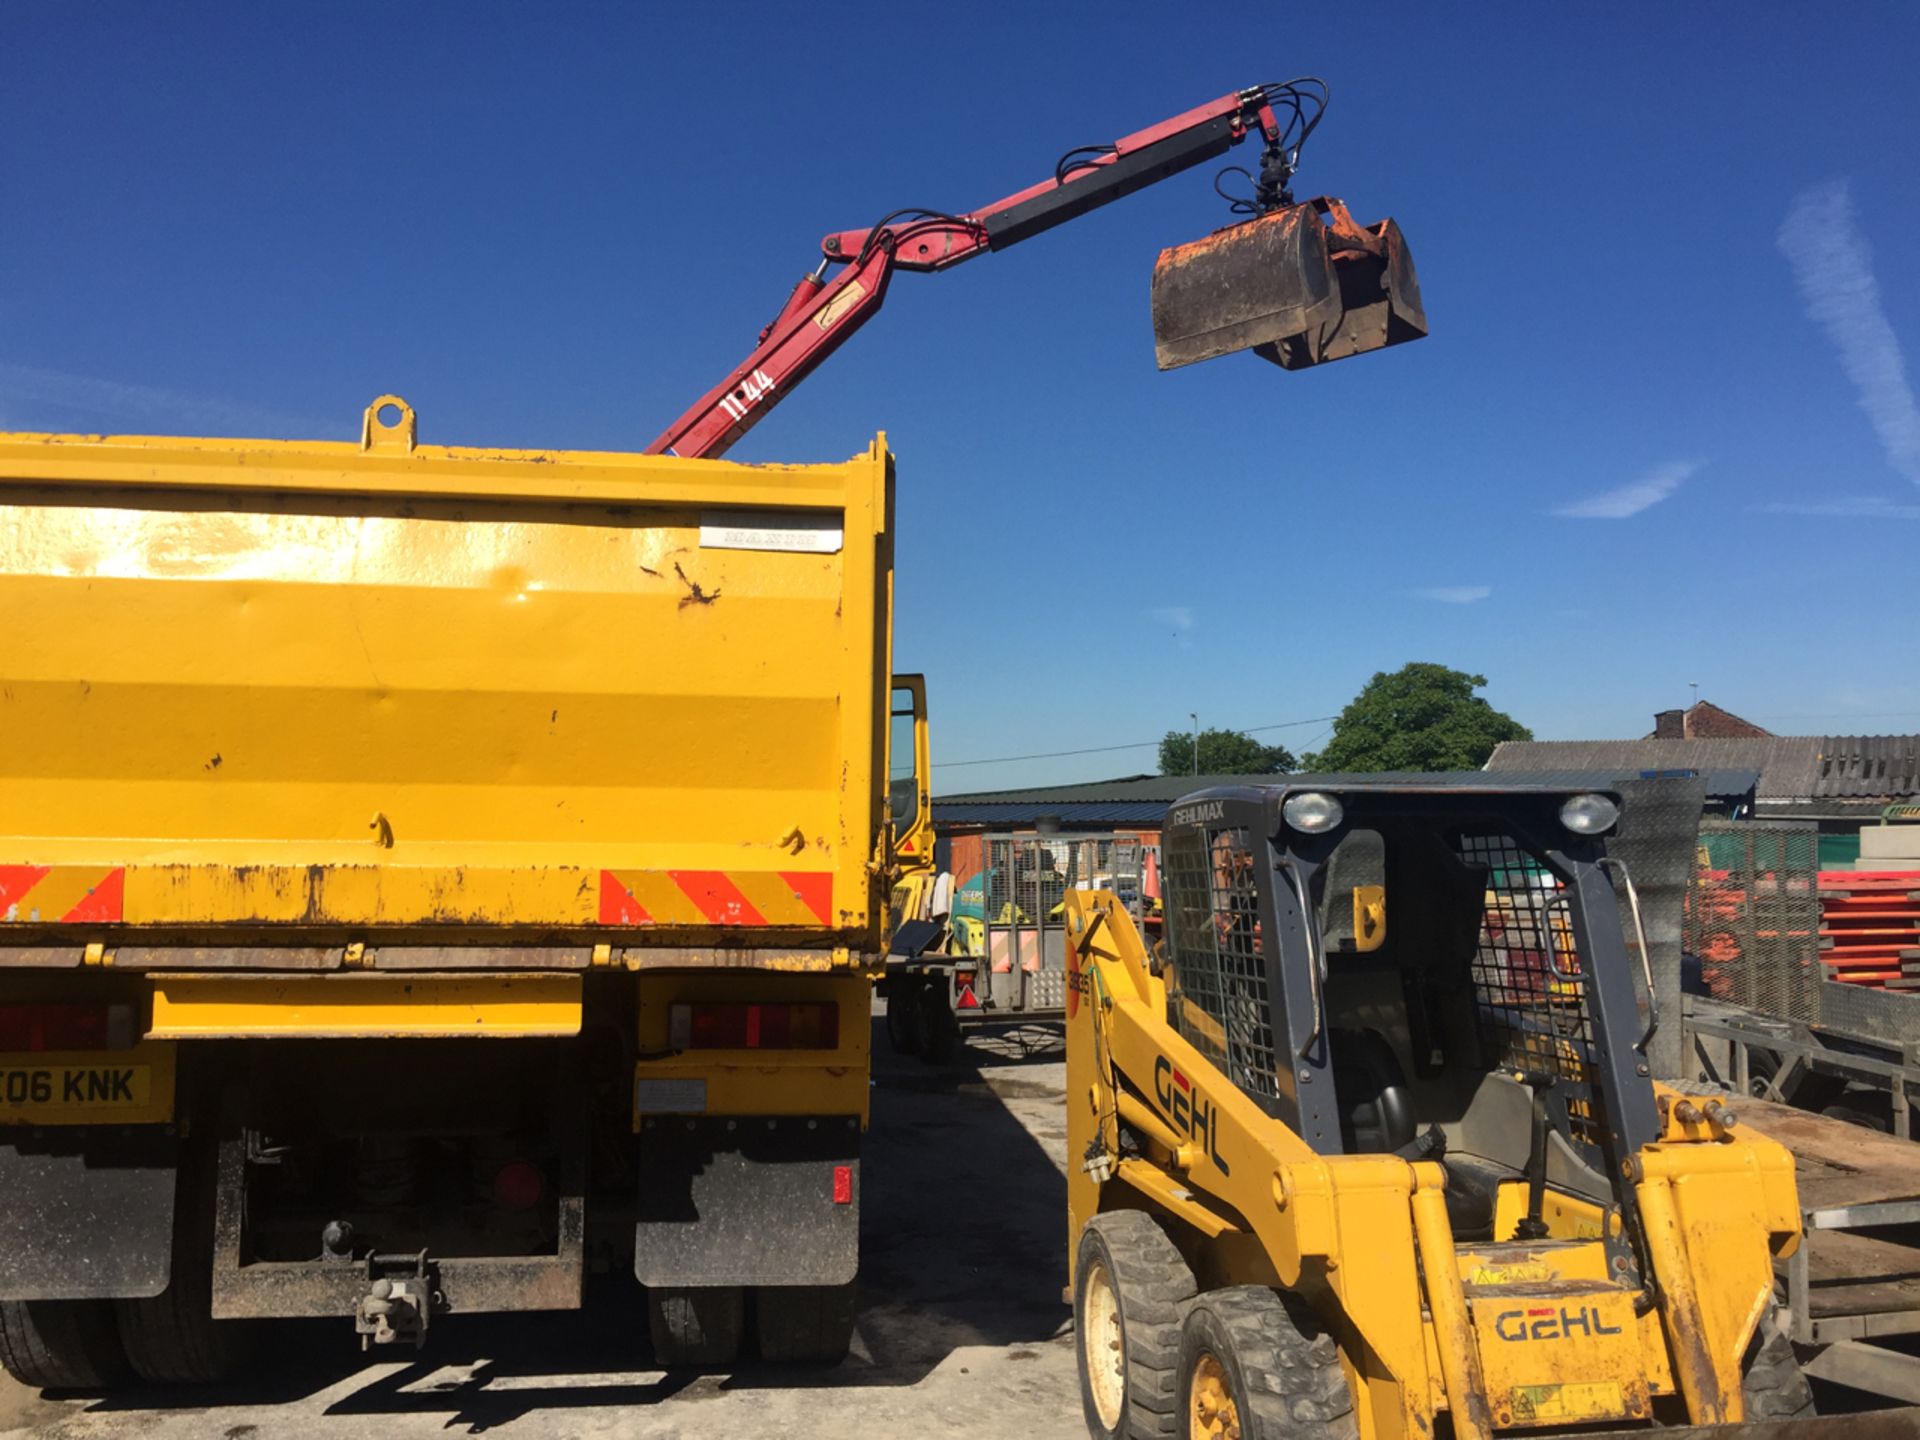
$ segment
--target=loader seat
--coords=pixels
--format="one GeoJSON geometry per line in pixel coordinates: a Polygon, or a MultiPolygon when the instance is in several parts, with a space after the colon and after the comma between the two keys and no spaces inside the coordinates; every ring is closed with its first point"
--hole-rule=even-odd
{"type": "Polygon", "coordinates": [[[1416,1119],[1404,1069],[1388,1041],[1377,1030],[1335,1030],[1331,1037],[1334,1078],[1343,1147],[1348,1153],[1392,1153],[1413,1142],[1417,1132],[1416,1119]]]}
{"type": "MultiPolygon", "coordinates": [[[[1333,1067],[1343,1146],[1346,1153],[1390,1154],[1412,1150],[1419,1128],[1405,1071],[1390,1042],[1377,1030],[1336,1029],[1332,1034],[1333,1067]]],[[[1451,1228],[1458,1240],[1491,1239],[1498,1185],[1518,1174],[1505,1165],[1476,1156],[1447,1153],[1440,1157],[1447,1178],[1444,1197],[1451,1228]]]]}

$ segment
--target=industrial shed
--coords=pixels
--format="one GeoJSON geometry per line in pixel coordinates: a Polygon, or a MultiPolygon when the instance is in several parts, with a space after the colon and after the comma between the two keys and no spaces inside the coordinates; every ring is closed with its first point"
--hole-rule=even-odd
{"type": "Polygon", "coordinates": [[[1823,833],[1849,833],[1877,820],[1888,805],[1920,800],[1920,735],[1865,736],[1706,738],[1649,738],[1633,740],[1509,741],[1496,747],[1486,769],[1509,774],[1547,769],[1612,770],[1639,773],[1748,769],[1758,772],[1753,818],[1815,821],[1823,833]]]}

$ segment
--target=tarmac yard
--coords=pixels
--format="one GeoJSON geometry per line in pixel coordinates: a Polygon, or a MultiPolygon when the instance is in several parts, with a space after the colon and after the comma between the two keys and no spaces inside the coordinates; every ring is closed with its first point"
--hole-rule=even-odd
{"type": "Polygon", "coordinates": [[[359,1351],[348,1320],[264,1324],[248,1381],[215,1388],[132,1391],[111,1398],[28,1391],[0,1374],[0,1436],[93,1437],[403,1437],[493,1433],[512,1437],[626,1436],[1082,1437],[1065,1283],[1063,1053],[1057,1031],[1037,1030],[972,1043],[944,1070],[897,1059],[877,1032],[873,1121],[863,1162],[862,1306],[851,1357],[833,1369],[752,1367],[698,1376],[649,1368],[645,1320],[636,1287],[610,1276],[581,1312],[540,1316],[435,1320],[425,1350],[359,1351]]]}

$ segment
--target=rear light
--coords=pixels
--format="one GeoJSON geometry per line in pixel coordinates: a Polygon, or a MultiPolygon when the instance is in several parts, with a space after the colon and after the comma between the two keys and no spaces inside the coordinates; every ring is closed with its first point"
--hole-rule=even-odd
{"type": "Polygon", "coordinates": [[[838,1048],[838,1006],[832,1002],[754,1003],[706,1003],[677,1004],[670,1009],[670,1043],[675,1050],[704,1049],[807,1049],[830,1050],[838,1048]]]}
{"type": "Polygon", "coordinates": [[[494,1176],[493,1187],[495,1199],[504,1209],[517,1212],[531,1210],[541,1202],[546,1190],[545,1176],[537,1167],[525,1161],[515,1160],[502,1167],[494,1176]]]}
{"type": "Polygon", "coordinates": [[[131,1048],[138,1037],[134,1034],[133,1007],[127,1004],[110,1005],[53,1003],[24,1005],[0,1005],[0,1053],[82,1051],[131,1048]]]}

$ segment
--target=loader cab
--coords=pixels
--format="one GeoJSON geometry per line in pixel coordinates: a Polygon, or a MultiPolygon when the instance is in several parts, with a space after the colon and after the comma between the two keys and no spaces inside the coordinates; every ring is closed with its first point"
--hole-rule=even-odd
{"type": "Polygon", "coordinates": [[[1540,787],[1489,788],[1426,783],[1327,784],[1304,779],[1292,784],[1206,790],[1171,807],[1163,839],[1170,1022],[1242,1091],[1322,1154],[1388,1153],[1443,1162],[1457,1235],[1504,1239],[1547,1206],[1604,1228],[1620,1163],[1656,1134],[1657,1118],[1644,1050],[1653,1016],[1639,989],[1644,963],[1628,948],[1606,837],[1618,821],[1617,795],[1540,787]]]}

